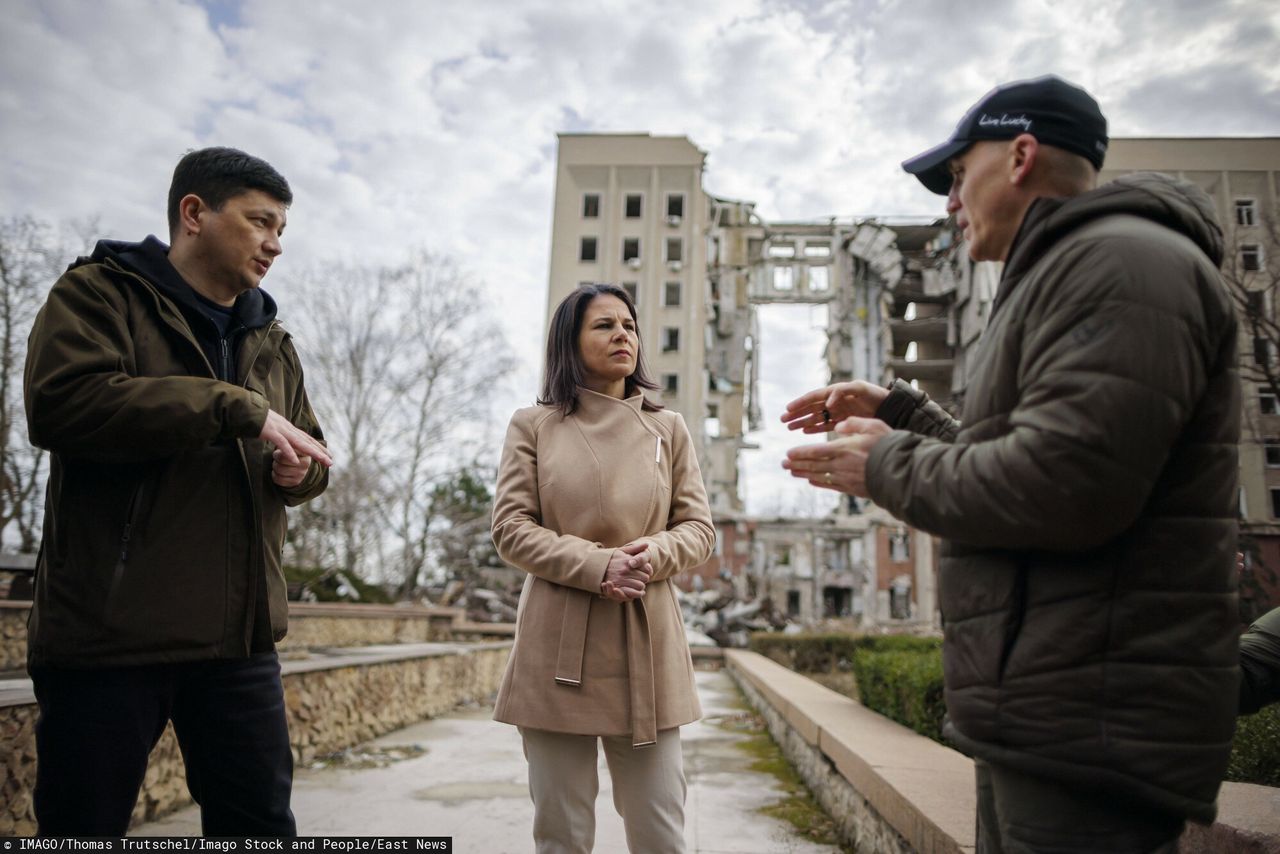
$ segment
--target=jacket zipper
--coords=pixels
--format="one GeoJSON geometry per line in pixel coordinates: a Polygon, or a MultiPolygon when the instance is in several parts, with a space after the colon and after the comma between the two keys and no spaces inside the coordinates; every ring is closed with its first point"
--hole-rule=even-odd
{"type": "Polygon", "coordinates": [[[133,529],[136,523],[139,512],[144,483],[140,482],[133,490],[128,506],[125,524],[122,530],[118,560],[114,568],[110,585],[106,599],[106,610],[109,614],[113,609],[123,578],[128,558],[133,529]]]}
{"type": "MultiPolygon", "coordinates": [[[[253,521],[254,536],[258,547],[251,558],[255,571],[250,574],[248,593],[253,605],[245,620],[242,638],[244,643],[243,650],[247,655],[252,646],[253,622],[256,616],[256,603],[257,591],[256,578],[265,575],[265,564],[262,559],[265,546],[265,539],[262,528],[262,520],[257,487],[254,484],[243,441],[238,439],[236,444],[246,478],[250,485],[249,493],[251,517],[253,521]]],[[[251,357],[246,363],[241,385],[246,388],[254,367],[272,333],[280,324],[274,319],[268,325],[251,357]]]]}

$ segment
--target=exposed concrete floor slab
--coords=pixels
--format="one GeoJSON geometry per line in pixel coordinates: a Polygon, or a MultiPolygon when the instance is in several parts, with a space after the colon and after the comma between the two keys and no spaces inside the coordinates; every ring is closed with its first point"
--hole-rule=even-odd
{"type": "MultiPolygon", "coordinates": [[[[455,851],[499,854],[532,851],[532,806],[528,796],[526,766],[517,729],[492,721],[488,708],[459,711],[391,733],[361,747],[372,753],[415,744],[426,751],[379,767],[299,768],[295,776],[293,807],[301,835],[453,836],[455,851]]],[[[724,671],[699,671],[696,680],[706,719],[681,730],[685,765],[689,786],[686,814],[686,838],[689,854],[814,854],[839,850],[800,839],[790,825],[755,812],[784,796],[773,777],[749,770],[750,758],[734,745],[746,736],[713,725],[716,719],[737,714],[738,690],[724,671]]],[[[613,808],[611,785],[602,753],[599,766],[600,792],[597,802],[596,852],[626,852],[623,824],[613,808]]],[[[135,830],[136,835],[199,835],[199,813],[193,806],[135,830]]]]}

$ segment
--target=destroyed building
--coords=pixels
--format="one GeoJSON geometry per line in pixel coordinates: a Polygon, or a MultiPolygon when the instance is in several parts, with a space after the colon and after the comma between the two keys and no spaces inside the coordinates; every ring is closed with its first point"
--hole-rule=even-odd
{"type": "Polygon", "coordinates": [[[947,398],[955,331],[946,313],[953,289],[930,272],[929,255],[944,223],[922,221],[899,227],[873,219],[829,219],[811,222],[766,222],[756,212],[754,203],[710,194],[701,186],[706,154],[686,138],[628,134],[561,134],[559,138],[548,300],[549,311],[580,283],[611,282],[628,289],[636,302],[648,363],[661,387],[662,403],[684,414],[697,447],[718,534],[715,557],[686,577],[685,588],[764,599],[774,615],[799,623],[934,623],[934,562],[931,542],[867,503],[847,497],[833,515],[818,519],[757,519],[744,513],[738,457],[763,419],[757,395],[759,330],[756,307],[774,304],[820,304],[827,308],[826,357],[832,379],[903,377],[947,398]]]}

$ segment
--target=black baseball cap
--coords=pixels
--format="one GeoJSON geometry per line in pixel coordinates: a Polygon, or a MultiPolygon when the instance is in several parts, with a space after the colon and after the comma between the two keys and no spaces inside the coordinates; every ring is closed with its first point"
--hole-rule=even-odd
{"type": "Polygon", "coordinates": [[[932,192],[947,196],[953,181],[947,163],[976,141],[1009,139],[1028,132],[1041,143],[1061,148],[1084,157],[1101,170],[1108,143],[1107,124],[1095,99],[1084,90],[1054,75],[1047,75],[1033,79],[1017,81],[997,86],[976,103],[963,117],[947,141],[901,164],[904,169],[915,176],[932,192]]]}

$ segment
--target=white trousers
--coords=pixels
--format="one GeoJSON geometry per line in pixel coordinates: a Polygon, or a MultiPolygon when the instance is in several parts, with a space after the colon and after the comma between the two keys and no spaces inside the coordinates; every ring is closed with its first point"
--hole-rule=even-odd
{"type": "Polygon", "coordinates": [[[613,790],[614,806],[624,822],[630,854],[684,854],[684,806],[687,792],[678,727],[658,732],[656,745],[632,748],[630,736],[602,737],[567,734],[520,728],[529,769],[529,788],[534,807],[534,837],[536,854],[590,854],[595,841],[595,803],[599,788],[597,769],[597,742],[603,742],[613,790]]]}

